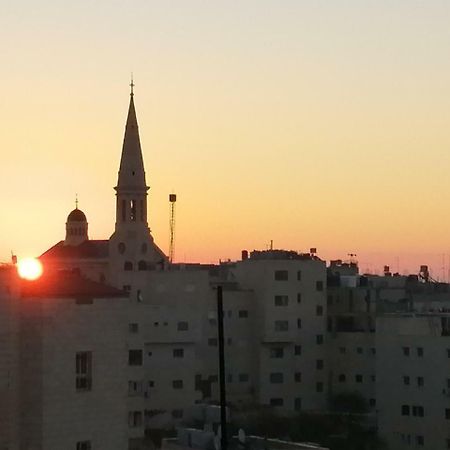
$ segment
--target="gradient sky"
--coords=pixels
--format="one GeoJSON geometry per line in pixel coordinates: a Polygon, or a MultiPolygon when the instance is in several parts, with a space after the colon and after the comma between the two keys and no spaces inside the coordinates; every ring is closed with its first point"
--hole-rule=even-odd
{"type": "Polygon", "coordinates": [[[211,262],[239,257],[241,249],[267,248],[272,238],[275,247],[305,251],[315,246],[323,258],[345,258],[348,253],[357,253],[363,270],[379,271],[385,263],[397,270],[416,272],[419,264],[431,264],[435,277],[448,278],[450,245],[450,1],[365,0],[243,0],[237,1],[161,0],[105,1],[0,0],[2,75],[0,111],[1,154],[0,185],[2,209],[0,224],[0,260],[9,261],[11,249],[20,256],[39,254],[64,237],[65,222],[78,192],[81,208],[88,215],[90,238],[108,238],[114,229],[114,194],[127,109],[130,71],[135,73],[135,100],[150,192],[149,220],[155,240],[166,251],[168,246],[169,194],[172,190],[178,194],[176,233],[176,260],[211,262]]]}

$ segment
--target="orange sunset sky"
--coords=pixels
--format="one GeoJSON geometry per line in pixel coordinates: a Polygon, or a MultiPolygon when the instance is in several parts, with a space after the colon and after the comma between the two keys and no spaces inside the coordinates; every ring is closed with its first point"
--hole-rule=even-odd
{"type": "Polygon", "coordinates": [[[277,0],[213,1],[188,0],[82,1],[19,0],[2,3],[0,16],[2,67],[0,115],[1,139],[0,191],[2,208],[0,224],[0,261],[10,261],[11,250],[20,256],[38,255],[63,238],[66,216],[74,206],[75,192],[88,218],[90,238],[109,238],[114,228],[115,187],[128,103],[130,72],[135,73],[135,99],[148,182],[150,227],[157,243],[167,252],[169,237],[169,192],[178,194],[175,261],[206,262],[239,258],[241,249],[264,249],[274,240],[274,247],[305,251],[315,246],[322,258],[346,258],[348,253],[356,253],[363,271],[381,272],[384,263],[405,272],[417,272],[419,264],[430,264],[434,278],[448,279],[450,252],[450,2],[446,1],[277,0]]]}

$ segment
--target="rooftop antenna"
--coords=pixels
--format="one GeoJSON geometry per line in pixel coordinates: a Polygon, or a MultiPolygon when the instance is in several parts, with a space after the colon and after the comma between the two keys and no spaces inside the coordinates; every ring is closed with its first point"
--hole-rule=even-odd
{"type": "Polygon", "coordinates": [[[172,193],[173,194],[169,194],[170,210],[170,218],[169,222],[170,230],[170,235],[169,256],[169,262],[172,263],[174,258],[175,244],[175,210],[176,198],[177,200],[176,194],[172,193]]]}
{"type": "Polygon", "coordinates": [[[133,96],[134,94],[134,85],[135,87],[133,76],[133,72],[131,72],[131,76],[130,89],[131,87],[130,91],[130,95],[133,96]]]}

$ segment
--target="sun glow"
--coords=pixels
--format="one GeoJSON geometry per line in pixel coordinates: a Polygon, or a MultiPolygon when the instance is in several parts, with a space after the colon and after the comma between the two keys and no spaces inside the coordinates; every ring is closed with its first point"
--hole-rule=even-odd
{"type": "Polygon", "coordinates": [[[38,259],[34,258],[25,258],[18,261],[18,273],[21,278],[28,280],[36,280],[42,275],[43,271],[43,267],[41,263],[38,259]]]}

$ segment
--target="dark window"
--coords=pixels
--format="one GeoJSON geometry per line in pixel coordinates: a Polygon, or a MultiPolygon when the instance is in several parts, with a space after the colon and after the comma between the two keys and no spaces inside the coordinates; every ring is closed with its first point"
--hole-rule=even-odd
{"type": "Polygon", "coordinates": [[[76,391],[87,391],[91,390],[92,386],[92,352],[76,352],[76,391]]]}
{"type": "Polygon", "coordinates": [[[323,392],[324,388],[323,382],[317,382],[316,385],[316,392],[320,393],[323,392]]]}
{"type": "Polygon", "coordinates": [[[376,348],[373,348],[373,346],[370,350],[372,355],[375,355],[376,353],[376,348]]]}
{"type": "Polygon", "coordinates": [[[288,280],[288,271],[286,270],[276,270],[274,273],[274,279],[277,281],[284,281],[288,280]]]}
{"type": "Polygon", "coordinates": [[[301,398],[298,397],[294,399],[294,410],[297,411],[301,411],[302,407],[302,405],[301,398]]]}
{"type": "Polygon", "coordinates": [[[274,300],[274,302],[275,306],[288,306],[289,300],[287,295],[275,295],[274,300]]]}
{"type": "Polygon", "coordinates": [[[239,380],[239,382],[248,382],[249,380],[249,375],[245,373],[241,373],[238,378],[239,380]]]}
{"type": "Polygon", "coordinates": [[[355,377],[356,384],[357,383],[362,383],[363,381],[363,376],[359,374],[358,373],[355,377]]]}
{"type": "Polygon", "coordinates": [[[346,381],[346,375],[344,374],[340,374],[338,378],[339,382],[341,382],[342,383],[346,381]]]}
{"type": "Polygon", "coordinates": [[[283,358],[284,354],[284,349],[281,347],[275,347],[270,349],[270,358],[283,358]]]}
{"type": "Polygon", "coordinates": [[[79,441],[81,442],[77,442],[76,446],[76,450],[90,450],[92,449],[91,445],[91,441],[79,441]]]}
{"type": "Polygon", "coordinates": [[[416,444],[419,446],[424,446],[424,436],[420,435],[417,435],[416,438],[416,444]]]}
{"type": "Polygon", "coordinates": [[[129,350],[129,353],[128,362],[130,366],[141,366],[143,362],[143,354],[142,350],[136,350],[129,350]]]}
{"type": "Polygon", "coordinates": [[[301,372],[295,372],[294,377],[294,379],[296,383],[300,383],[302,380],[302,376],[301,372]]]}
{"type": "Polygon", "coordinates": [[[316,360],[316,369],[318,370],[322,370],[324,366],[323,360],[316,360]]]}
{"type": "Polygon", "coordinates": [[[129,332],[132,333],[138,333],[138,324],[136,323],[129,323],[129,332]]]}
{"type": "Polygon", "coordinates": [[[450,408],[446,408],[445,411],[445,418],[448,420],[450,420],[450,408]]]}
{"type": "Polygon", "coordinates": [[[373,408],[374,407],[376,406],[376,399],[374,398],[370,398],[369,401],[369,406],[373,408]]]}
{"type": "Polygon", "coordinates": [[[403,355],[405,356],[409,356],[410,352],[410,351],[409,347],[402,347],[403,355]]]}
{"type": "Polygon", "coordinates": [[[271,373],[270,376],[270,383],[277,384],[283,383],[284,377],[283,378],[283,373],[271,373]]]}
{"type": "Polygon", "coordinates": [[[323,291],[323,281],[317,281],[316,284],[316,290],[319,291],[323,291]]]}
{"type": "Polygon", "coordinates": [[[274,322],[275,327],[275,331],[288,331],[289,326],[287,320],[278,320],[274,322]]]}
{"type": "Polygon", "coordinates": [[[301,303],[302,295],[301,293],[297,293],[297,303],[299,304],[301,303]]]}
{"type": "Polygon", "coordinates": [[[324,341],[323,335],[317,335],[316,338],[316,342],[318,345],[322,345],[324,341]]]}
{"type": "Polygon", "coordinates": [[[297,320],[297,328],[300,329],[302,328],[302,321],[299,317],[297,320]]]}
{"type": "Polygon", "coordinates": [[[409,416],[410,414],[410,406],[408,405],[402,405],[401,408],[401,415],[404,416],[409,416]]]}
{"type": "Polygon", "coordinates": [[[410,385],[410,377],[408,376],[403,376],[403,384],[406,385],[410,385]]]}
{"type": "Polygon", "coordinates": [[[362,354],[363,352],[363,348],[361,347],[357,347],[357,352],[358,354],[362,354]]]}
{"type": "Polygon", "coordinates": [[[424,385],[424,378],[420,376],[418,377],[417,378],[417,383],[418,387],[423,387],[424,385]]]}
{"type": "Polygon", "coordinates": [[[319,316],[323,316],[323,306],[319,305],[317,305],[316,308],[316,315],[319,316]]]}
{"type": "Polygon", "coordinates": [[[450,349],[447,349],[447,357],[450,358],[450,349]]]}
{"type": "Polygon", "coordinates": [[[412,408],[412,415],[415,416],[420,417],[424,417],[424,410],[423,406],[413,405],[412,408]]]}
{"type": "Polygon", "coordinates": [[[184,321],[181,321],[177,323],[177,330],[180,331],[187,331],[189,327],[188,326],[188,322],[184,321]]]}
{"type": "Polygon", "coordinates": [[[209,338],[208,341],[208,345],[211,346],[216,346],[218,345],[218,341],[217,338],[209,338]]]}
{"type": "Polygon", "coordinates": [[[140,411],[131,411],[130,413],[129,411],[128,423],[129,421],[129,426],[133,428],[142,426],[142,412],[140,411]]]}
{"type": "Polygon", "coordinates": [[[239,310],[238,315],[239,318],[248,318],[248,311],[246,310],[239,310]]]}
{"type": "Polygon", "coordinates": [[[270,406],[276,407],[281,406],[283,406],[284,402],[282,398],[271,398],[270,401],[270,406]]]}
{"type": "Polygon", "coordinates": [[[346,352],[346,347],[339,347],[339,351],[341,354],[345,354],[346,352]]]}
{"type": "Polygon", "coordinates": [[[178,349],[173,349],[173,357],[176,358],[183,358],[184,356],[184,349],[182,348],[176,348],[178,349]]]}
{"type": "Polygon", "coordinates": [[[300,345],[295,345],[294,348],[294,354],[297,355],[297,356],[302,354],[302,346],[300,345]]]}
{"type": "Polygon", "coordinates": [[[181,419],[183,416],[183,409],[175,409],[173,410],[172,411],[172,417],[176,419],[181,419]]]}
{"type": "Polygon", "coordinates": [[[128,381],[128,395],[130,396],[134,396],[141,395],[142,393],[142,382],[140,381],[135,381],[132,380],[128,381]]]}
{"type": "Polygon", "coordinates": [[[147,270],[147,263],[144,261],[142,260],[138,262],[138,269],[139,271],[143,271],[147,270]]]}
{"type": "Polygon", "coordinates": [[[131,290],[131,285],[123,285],[123,291],[128,292],[132,291],[131,290]]]}
{"type": "Polygon", "coordinates": [[[417,347],[417,356],[419,357],[423,357],[424,351],[422,347],[417,347]]]}
{"type": "Polygon", "coordinates": [[[128,261],[127,260],[124,264],[124,270],[127,271],[131,271],[133,270],[133,266],[132,262],[128,261]]]}
{"type": "Polygon", "coordinates": [[[183,380],[174,380],[173,379],[172,384],[173,389],[182,389],[183,387],[183,380]]]}

